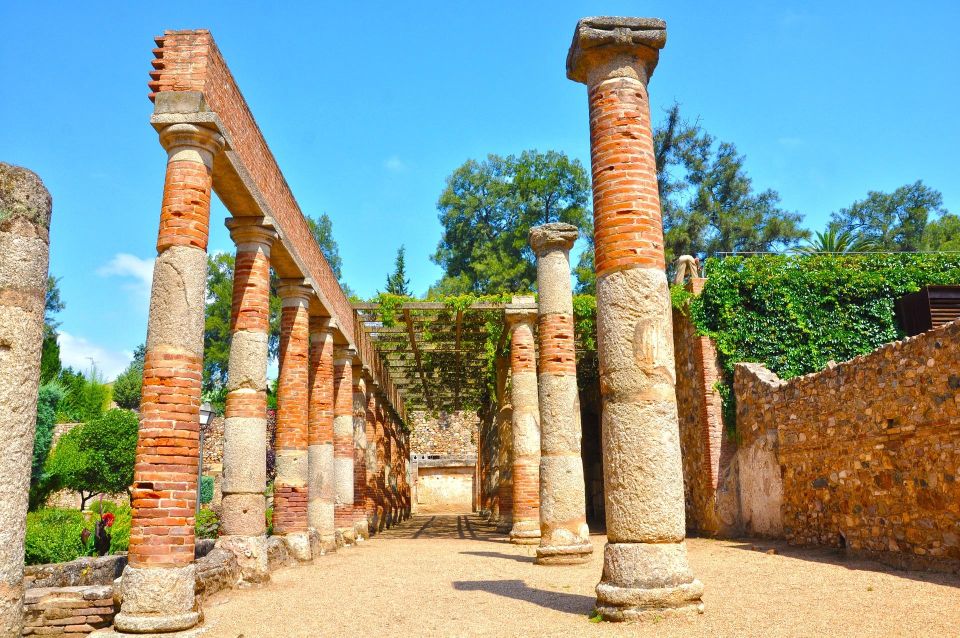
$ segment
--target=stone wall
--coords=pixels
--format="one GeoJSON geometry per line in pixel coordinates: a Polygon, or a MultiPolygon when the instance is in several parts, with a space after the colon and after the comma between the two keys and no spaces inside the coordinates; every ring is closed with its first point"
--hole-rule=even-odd
{"type": "Polygon", "coordinates": [[[410,446],[412,454],[466,457],[476,457],[479,419],[476,412],[464,411],[449,413],[442,412],[438,415],[432,415],[426,412],[419,411],[408,414],[412,429],[410,446]]]}
{"type": "Polygon", "coordinates": [[[741,514],[747,527],[783,534],[792,543],[844,547],[851,553],[872,557],[897,566],[954,570],[960,568],[960,486],[956,480],[960,463],[960,321],[887,346],[842,364],[831,364],[825,371],[783,381],[758,364],[739,364],[736,369],[737,431],[741,440],[738,455],[741,514]]]}

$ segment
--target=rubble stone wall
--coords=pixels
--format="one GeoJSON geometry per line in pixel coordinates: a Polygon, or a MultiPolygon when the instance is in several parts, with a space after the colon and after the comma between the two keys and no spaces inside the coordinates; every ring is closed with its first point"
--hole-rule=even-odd
{"type": "Polygon", "coordinates": [[[741,511],[752,509],[753,516],[771,516],[779,509],[783,534],[791,543],[845,547],[851,553],[873,557],[898,566],[953,570],[960,568],[960,389],[960,320],[918,336],[889,344],[871,353],[840,364],[831,364],[826,370],[784,381],[758,364],[738,364],[736,371],[737,429],[742,449],[761,448],[767,451],[767,462],[754,464],[759,474],[780,474],[783,494],[751,492],[745,484],[743,462],[739,470],[741,511]]]}
{"type": "Polygon", "coordinates": [[[467,457],[476,457],[479,424],[480,420],[476,412],[462,411],[451,413],[441,412],[438,416],[425,412],[411,412],[409,418],[412,427],[411,440],[411,453],[433,455],[467,457]]]}

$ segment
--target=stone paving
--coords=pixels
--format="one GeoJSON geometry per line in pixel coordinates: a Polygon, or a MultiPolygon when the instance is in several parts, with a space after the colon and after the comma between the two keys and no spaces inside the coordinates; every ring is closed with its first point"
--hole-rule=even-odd
{"type": "Polygon", "coordinates": [[[688,539],[691,566],[705,584],[705,614],[691,618],[655,618],[642,624],[590,623],[588,617],[595,603],[594,590],[602,565],[604,536],[591,535],[595,550],[589,563],[559,567],[533,565],[535,547],[510,544],[507,537],[474,515],[450,516],[418,516],[361,544],[318,559],[313,564],[275,572],[271,583],[258,589],[223,592],[205,605],[209,638],[230,638],[398,635],[403,636],[686,636],[735,637],[762,636],[955,636],[960,625],[960,578],[950,575],[896,571],[873,562],[846,561],[834,551],[797,549],[775,542],[688,539]]]}

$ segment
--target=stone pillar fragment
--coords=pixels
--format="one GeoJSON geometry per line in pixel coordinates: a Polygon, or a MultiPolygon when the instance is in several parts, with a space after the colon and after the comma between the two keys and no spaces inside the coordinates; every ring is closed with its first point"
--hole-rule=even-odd
{"type": "Polygon", "coordinates": [[[665,23],[655,18],[584,18],[577,25],[567,61],[567,77],[588,86],[594,204],[598,347],[602,401],[602,437],[607,533],[603,577],[597,588],[597,609],[606,620],[626,620],[669,611],[701,611],[702,584],[693,577],[686,558],[683,489],[678,427],[670,300],[664,269],[664,248],[647,85],[666,40],[665,23]]]}
{"type": "Polygon", "coordinates": [[[369,527],[365,510],[366,492],[366,417],[367,397],[365,373],[358,357],[352,369],[353,379],[353,428],[354,480],[353,523],[355,537],[361,540],[369,537],[369,527]]]}
{"type": "Polygon", "coordinates": [[[188,636],[201,618],[195,595],[194,532],[199,444],[199,413],[202,376],[204,319],[210,203],[214,155],[222,148],[223,138],[213,130],[190,124],[173,124],[161,130],[160,139],[168,154],[150,304],[143,378],[139,433],[131,497],[133,510],[128,559],[122,578],[122,605],[113,622],[116,633],[131,634],[184,632],[188,636]]]}
{"type": "Polygon", "coordinates": [[[534,326],[537,315],[535,311],[506,308],[505,316],[511,338],[511,359],[512,448],[513,452],[512,475],[513,526],[510,534],[510,542],[517,544],[540,544],[540,421],[534,326]]]}
{"type": "Polygon", "coordinates": [[[536,256],[539,299],[539,392],[541,435],[540,484],[540,521],[541,539],[535,563],[540,564],[572,564],[588,561],[593,550],[586,521],[584,475],[581,454],[581,430],[574,336],[574,325],[569,252],[578,236],[578,229],[570,224],[552,223],[532,228],[530,232],[530,244],[536,256]]]}
{"type": "Polygon", "coordinates": [[[335,491],[335,529],[344,542],[351,543],[355,541],[353,512],[354,494],[354,446],[352,366],[356,353],[355,349],[344,346],[336,346],[334,352],[334,412],[333,435],[335,491]]]}
{"type": "Polygon", "coordinates": [[[44,335],[44,313],[49,254],[49,229],[52,205],[51,196],[37,175],[28,170],[0,162],[0,404],[3,416],[4,453],[0,459],[0,514],[5,522],[0,529],[0,638],[20,638],[23,625],[23,579],[25,527],[35,430],[41,354],[44,335]]]}
{"type": "Polygon", "coordinates": [[[223,443],[223,495],[221,521],[223,535],[218,541],[219,545],[234,552],[240,562],[245,580],[259,582],[269,578],[266,545],[265,503],[266,469],[266,404],[269,324],[270,268],[270,249],[276,235],[274,229],[263,226],[263,218],[231,218],[226,221],[236,246],[231,319],[231,337],[223,443]]]}
{"type": "Polygon", "coordinates": [[[302,280],[284,281],[279,290],[282,302],[279,373],[277,385],[277,421],[275,441],[277,475],[274,484],[274,534],[283,535],[291,553],[299,560],[304,561],[312,559],[307,516],[309,469],[308,464],[309,326],[309,303],[312,291],[302,280]]]}
{"type": "Polygon", "coordinates": [[[333,336],[329,318],[310,317],[310,391],[308,425],[308,448],[309,472],[307,517],[309,526],[319,534],[322,551],[335,551],[334,503],[335,499],[333,425],[334,421],[333,336]]]}

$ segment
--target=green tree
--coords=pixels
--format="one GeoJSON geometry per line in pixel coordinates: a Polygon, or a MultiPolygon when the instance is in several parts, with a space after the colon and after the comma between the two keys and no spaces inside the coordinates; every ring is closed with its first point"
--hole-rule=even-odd
{"type": "Polygon", "coordinates": [[[114,494],[127,490],[132,483],[138,430],[138,419],[136,414],[127,410],[114,409],[109,411],[99,418],[77,426],[61,437],[46,463],[44,492],[48,494],[59,489],[67,489],[78,492],[81,497],[81,510],[85,509],[87,502],[97,494],[114,494]]]}
{"type": "Polygon", "coordinates": [[[133,359],[126,369],[118,375],[113,384],[113,400],[119,407],[127,409],[138,409],[142,396],[142,388],[145,353],[145,345],[141,344],[135,351],[133,359]]]}
{"type": "Polygon", "coordinates": [[[874,240],[879,250],[912,252],[924,249],[924,233],[929,220],[947,212],[943,206],[941,193],[919,181],[900,187],[891,193],[869,191],[867,197],[831,214],[831,226],[843,231],[850,231],[874,240]]]}
{"type": "Polygon", "coordinates": [[[342,259],[339,254],[339,248],[333,236],[332,221],[326,213],[322,213],[315,219],[309,216],[305,216],[310,230],[320,249],[338,280],[341,280],[342,274],[342,259]]]}
{"type": "Polygon", "coordinates": [[[394,271],[387,276],[386,286],[385,291],[390,294],[401,296],[412,296],[409,288],[410,280],[406,277],[405,264],[405,248],[402,244],[397,252],[394,271]]]}
{"type": "Polygon", "coordinates": [[[868,237],[858,236],[851,230],[839,230],[834,227],[829,227],[823,232],[816,232],[813,238],[807,241],[805,245],[792,248],[792,252],[803,254],[842,254],[872,252],[877,250],[878,246],[874,239],[868,237]]]}
{"type": "Polygon", "coordinates": [[[59,278],[48,276],[45,298],[44,331],[44,336],[42,345],[40,383],[45,384],[55,379],[60,372],[62,365],[60,358],[60,350],[57,339],[57,329],[60,325],[56,318],[57,314],[65,308],[59,288],[59,278]]]}
{"type": "Polygon", "coordinates": [[[573,224],[585,232],[589,231],[589,180],[582,164],[560,152],[527,150],[516,156],[502,157],[490,154],[485,161],[468,160],[451,174],[437,204],[443,235],[432,260],[444,268],[444,276],[431,290],[431,294],[520,292],[533,289],[536,278],[534,256],[528,245],[528,233],[531,226],[559,221],[573,224]]]}
{"type": "Polygon", "coordinates": [[[960,216],[950,213],[944,213],[940,218],[928,223],[924,231],[923,239],[924,249],[932,251],[960,251],[960,216]]]}
{"type": "Polygon", "coordinates": [[[57,405],[57,422],[86,422],[100,417],[109,405],[111,398],[111,389],[104,381],[96,367],[92,367],[87,374],[75,371],[69,367],[60,371],[56,381],[64,390],[65,396],[57,405]]]}
{"type": "MultiPolygon", "coordinates": [[[[776,251],[791,247],[810,235],[800,227],[801,215],[780,209],[778,194],[771,189],[757,193],[745,168],[745,159],[731,142],[719,142],[696,122],[690,123],[681,116],[679,105],[674,104],[654,129],[654,153],[661,207],[666,260],[668,265],[681,255],[688,254],[701,257],[718,252],[753,252],[776,251]]],[[[576,270],[578,293],[592,293],[595,289],[593,248],[590,244],[582,254],[576,270]]]]}
{"type": "Polygon", "coordinates": [[[31,469],[31,479],[30,483],[32,491],[39,483],[43,474],[43,469],[51,448],[54,429],[56,424],[56,411],[58,403],[64,398],[65,392],[57,383],[48,383],[40,386],[37,407],[35,438],[31,469]]]}

